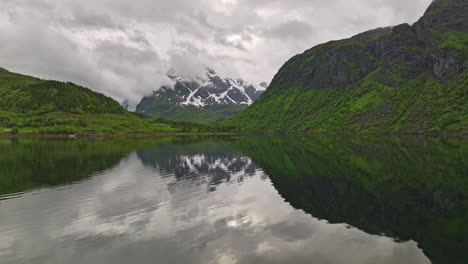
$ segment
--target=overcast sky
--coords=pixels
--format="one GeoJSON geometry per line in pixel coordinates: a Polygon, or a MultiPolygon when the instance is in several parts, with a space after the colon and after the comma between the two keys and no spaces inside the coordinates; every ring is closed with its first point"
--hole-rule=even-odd
{"type": "Polygon", "coordinates": [[[0,65],[10,70],[44,78],[71,81],[87,86],[121,101],[127,99],[133,104],[138,103],[142,96],[169,82],[165,76],[170,67],[187,76],[202,75],[202,65],[206,65],[229,77],[239,77],[254,83],[271,80],[283,63],[292,56],[322,42],[349,37],[360,32],[373,28],[415,22],[429,5],[432,0],[230,0],[0,0],[0,65]]]}

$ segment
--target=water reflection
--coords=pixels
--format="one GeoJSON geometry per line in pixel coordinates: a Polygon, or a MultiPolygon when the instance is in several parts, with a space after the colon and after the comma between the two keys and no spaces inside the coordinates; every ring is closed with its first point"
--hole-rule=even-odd
{"type": "Polygon", "coordinates": [[[175,192],[179,189],[186,189],[188,184],[200,186],[205,185],[210,192],[216,191],[217,187],[222,184],[242,183],[245,179],[256,175],[259,168],[254,164],[251,159],[233,150],[232,148],[213,140],[211,141],[203,140],[203,141],[186,144],[177,145],[173,144],[157,148],[150,148],[137,153],[138,157],[145,165],[153,167],[156,172],[160,174],[168,174],[174,177],[174,182],[169,185],[169,191],[175,192]]]}
{"type": "Polygon", "coordinates": [[[136,149],[145,148],[152,144],[171,142],[176,139],[169,138],[141,139],[137,140],[120,138],[122,139],[88,140],[75,140],[53,139],[44,140],[36,139],[5,139],[0,142],[0,196],[29,190],[43,187],[58,186],[73,183],[85,179],[94,174],[105,170],[114,166],[123,158],[136,149]]]}
{"type": "Polygon", "coordinates": [[[384,234],[400,240],[415,240],[434,263],[465,263],[468,258],[468,179],[468,138],[415,137],[351,136],[322,136],[306,137],[302,136],[274,137],[261,137],[247,137],[232,144],[249,156],[267,173],[282,196],[295,207],[302,209],[316,217],[335,223],[347,223],[373,234],[384,234]]]}
{"type": "MultiPolygon", "coordinates": [[[[369,234],[344,224],[334,224],[312,217],[317,207],[317,217],[326,219],[321,211],[330,212],[331,221],[335,220],[333,212],[344,210],[337,222],[350,223],[364,230],[355,220],[354,215],[359,215],[359,211],[349,215],[350,206],[341,205],[353,195],[338,196],[340,190],[352,190],[351,194],[363,193],[366,198],[366,188],[339,182],[340,177],[315,182],[305,181],[299,172],[302,168],[310,169],[308,163],[320,169],[324,161],[334,175],[340,169],[340,157],[335,164],[320,150],[321,155],[309,156],[304,153],[311,146],[302,141],[243,138],[239,139],[167,139],[156,142],[145,148],[137,148],[136,143],[129,143],[135,151],[114,160],[115,164],[93,172],[93,178],[60,188],[31,191],[13,199],[0,201],[0,260],[4,263],[262,263],[431,263],[415,241],[396,243],[393,238],[369,234]],[[276,170],[282,164],[286,170],[276,170]],[[293,208],[289,203],[305,211],[293,208]],[[315,202],[308,199],[320,198],[315,202]]],[[[74,174],[77,169],[71,165],[68,171],[60,166],[63,175],[74,174]]],[[[348,203],[369,201],[359,196],[348,203]]],[[[20,171],[17,167],[8,167],[10,175],[20,171]]],[[[48,173],[57,175],[56,166],[50,166],[48,173]]],[[[364,211],[362,217],[370,217],[364,211]]],[[[41,159],[51,158],[44,154],[41,159]]],[[[376,205],[371,202],[372,211],[376,205]]]]}

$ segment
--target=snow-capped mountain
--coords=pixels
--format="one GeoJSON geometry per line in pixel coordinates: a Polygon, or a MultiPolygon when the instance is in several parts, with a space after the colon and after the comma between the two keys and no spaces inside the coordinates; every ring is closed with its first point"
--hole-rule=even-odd
{"type": "Polygon", "coordinates": [[[211,69],[206,69],[206,76],[189,79],[176,74],[174,71],[170,71],[167,76],[175,82],[174,87],[164,86],[158,90],[154,91],[152,96],[145,97],[137,106],[137,112],[142,112],[154,117],[159,117],[183,121],[194,121],[202,123],[208,123],[216,120],[236,113],[244,109],[258,99],[266,89],[266,83],[262,83],[258,86],[241,79],[235,79],[221,76],[211,69]],[[197,118],[197,112],[200,112],[201,118],[197,118]],[[187,112],[188,108],[192,113],[180,113],[187,112]]]}
{"type": "Polygon", "coordinates": [[[167,74],[171,79],[175,81],[174,87],[162,87],[161,89],[154,92],[153,96],[158,97],[163,97],[175,94],[178,100],[171,100],[173,104],[180,106],[188,106],[203,107],[215,105],[251,105],[265,91],[265,87],[255,85],[240,79],[233,79],[220,76],[213,70],[207,68],[206,77],[199,77],[196,81],[185,79],[181,76],[175,75],[173,71],[167,74]]]}

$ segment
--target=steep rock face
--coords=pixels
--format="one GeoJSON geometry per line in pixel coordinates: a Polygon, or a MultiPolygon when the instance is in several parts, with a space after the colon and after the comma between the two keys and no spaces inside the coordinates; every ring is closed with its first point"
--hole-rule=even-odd
{"type": "Polygon", "coordinates": [[[344,131],[366,132],[389,131],[420,132],[435,131],[468,131],[468,110],[466,106],[467,82],[468,29],[467,24],[468,2],[461,0],[438,0],[433,2],[420,20],[413,25],[403,24],[397,26],[377,29],[365,32],[348,39],[322,44],[293,57],[281,68],[273,80],[264,96],[252,106],[226,124],[235,125],[242,130],[344,131]]]}
{"type": "Polygon", "coordinates": [[[453,77],[463,72],[467,68],[465,48],[467,44],[465,35],[465,43],[458,43],[465,47],[457,47],[453,46],[453,36],[448,36],[442,32],[448,33],[457,31],[466,33],[468,27],[466,19],[466,15],[468,8],[468,2],[463,0],[435,0],[429,7],[422,18],[413,25],[413,29],[418,37],[429,50],[426,55],[425,60],[429,68],[432,69],[433,73],[439,80],[448,81],[453,77]]]}
{"type": "Polygon", "coordinates": [[[449,49],[442,49],[430,54],[430,56],[428,59],[428,63],[432,69],[434,74],[439,80],[448,81],[453,77],[463,72],[468,66],[464,60],[459,54],[457,51],[449,49]]]}
{"type": "Polygon", "coordinates": [[[264,87],[254,85],[241,79],[235,79],[223,77],[218,74],[213,70],[207,68],[206,76],[199,77],[195,80],[187,79],[172,72],[167,75],[175,82],[174,87],[165,86],[154,92],[152,96],[143,98],[137,107],[137,112],[141,112],[156,118],[160,117],[180,121],[187,121],[203,123],[209,123],[234,114],[242,110],[259,98],[261,94],[265,91],[264,87]]]}

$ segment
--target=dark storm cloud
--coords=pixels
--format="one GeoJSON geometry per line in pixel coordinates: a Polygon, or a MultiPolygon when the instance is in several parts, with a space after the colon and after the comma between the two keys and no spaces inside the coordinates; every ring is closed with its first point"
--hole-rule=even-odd
{"type": "Polygon", "coordinates": [[[0,5],[0,66],[13,70],[42,77],[78,82],[122,101],[127,99],[135,105],[142,96],[168,82],[165,74],[170,67],[181,67],[183,72],[194,77],[202,70],[190,68],[206,65],[233,77],[241,77],[252,82],[269,81],[284,62],[292,56],[321,42],[348,37],[363,31],[378,27],[400,24],[406,22],[411,23],[421,16],[431,0],[361,0],[357,1],[337,0],[142,0],[135,1],[115,0],[1,0],[0,5]]]}

